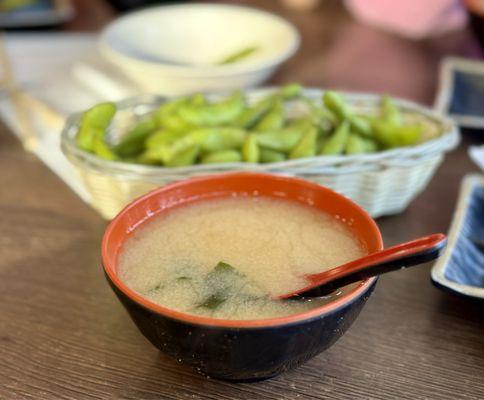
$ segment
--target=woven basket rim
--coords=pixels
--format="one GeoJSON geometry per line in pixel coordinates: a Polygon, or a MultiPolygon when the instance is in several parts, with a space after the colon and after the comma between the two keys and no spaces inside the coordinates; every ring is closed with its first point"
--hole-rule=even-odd
{"type": "MultiPolygon", "coordinates": [[[[354,171],[355,166],[372,169],[388,166],[409,163],[415,164],[426,159],[449,151],[457,146],[460,140],[458,128],[453,120],[429,108],[412,101],[399,98],[394,98],[398,105],[405,110],[419,114],[440,125],[443,129],[443,133],[438,137],[417,145],[364,154],[329,156],[323,155],[274,163],[254,164],[241,162],[217,164],[201,164],[185,167],[172,167],[154,166],[115,161],[105,160],[93,154],[78,148],[74,140],[73,129],[77,127],[83,112],[76,113],[68,117],[61,134],[61,147],[63,152],[70,161],[83,167],[97,170],[102,173],[136,175],[143,175],[148,176],[161,173],[174,174],[198,175],[203,173],[228,172],[234,170],[245,170],[273,172],[293,172],[313,171],[317,173],[324,173],[325,168],[332,170],[337,167],[339,173],[344,174],[346,166],[354,171]]],[[[167,97],[152,95],[139,95],[115,103],[118,109],[128,109],[143,106],[152,108],[167,100],[167,97]]],[[[375,107],[381,98],[379,94],[359,92],[341,91],[346,98],[348,102],[367,107],[375,107]]],[[[278,87],[264,87],[245,91],[250,102],[275,91],[278,87]]],[[[305,88],[303,93],[310,98],[319,99],[325,90],[316,88],[305,88]]],[[[221,97],[225,94],[211,94],[211,98],[221,97]]]]}

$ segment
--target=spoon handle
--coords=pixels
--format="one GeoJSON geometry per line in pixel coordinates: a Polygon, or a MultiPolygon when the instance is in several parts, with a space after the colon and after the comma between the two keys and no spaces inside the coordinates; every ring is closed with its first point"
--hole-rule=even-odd
{"type": "MultiPolygon", "coordinates": [[[[308,297],[320,296],[342,286],[385,273],[404,268],[424,263],[439,257],[446,244],[447,240],[445,234],[434,234],[394,246],[368,255],[326,271],[316,274],[304,275],[310,284],[305,288],[298,290],[298,295],[308,297]]],[[[281,296],[281,298],[289,298],[297,293],[292,293],[287,295],[281,296]]]]}

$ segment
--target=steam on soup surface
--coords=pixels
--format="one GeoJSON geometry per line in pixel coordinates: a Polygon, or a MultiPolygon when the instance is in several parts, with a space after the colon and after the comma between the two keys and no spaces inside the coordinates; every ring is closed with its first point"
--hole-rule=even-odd
{"type": "Polygon", "coordinates": [[[257,319],[283,316],[301,312],[317,307],[339,295],[341,291],[327,297],[308,300],[278,301],[270,297],[295,290],[307,284],[301,275],[322,271],[364,255],[366,251],[345,225],[332,216],[293,202],[260,197],[235,197],[226,199],[204,201],[178,208],[156,218],[136,230],[126,242],[118,258],[118,273],[125,284],[151,301],[172,309],[189,313],[225,319],[257,319]]]}

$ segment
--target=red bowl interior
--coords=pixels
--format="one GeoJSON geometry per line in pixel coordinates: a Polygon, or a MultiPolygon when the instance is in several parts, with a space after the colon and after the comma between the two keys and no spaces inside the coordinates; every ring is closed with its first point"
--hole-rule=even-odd
{"type": "Polygon", "coordinates": [[[102,259],[105,272],[117,288],[134,301],[159,314],[191,323],[215,326],[234,327],[258,327],[290,323],[321,315],[349,302],[366,290],[375,278],[363,281],[352,290],[331,302],[303,313],[278,318],[255,320],[225,320],[193,315],[169,309],[151,302],[126,286],[119,278],[116,271],[118,255],[125,241],[139,226],[155,216],[186,204],[204,200],[234,196],[262,196],[283,199],[304,204],[334,215],[349,227],[360,240],[369,253],[383,249],[381,234],[376,224],[366,211],[349,199],[325,187],[301,179],[258,173],[240,172],[207,176],[186,180],[159,188],[139,198],[131,203],[116,216],[105,231],[102,244],[102,259]]]}

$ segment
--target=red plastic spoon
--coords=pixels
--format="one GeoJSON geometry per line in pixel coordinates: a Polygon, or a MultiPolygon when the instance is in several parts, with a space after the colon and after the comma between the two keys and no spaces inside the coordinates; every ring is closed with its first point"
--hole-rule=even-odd
{"type": "Polygon", "coordinates": [[[427,262],[439,257],[445,247],[447,240],[445,234],[434,234],[401,244],[373,253],[323,272],[304,276],[309,283],[307,286],[290,293],[278,296],[279,299],[287,299],[293,297],[314,297],[324,295],[342,286],[381,274],[427,262]]]}

